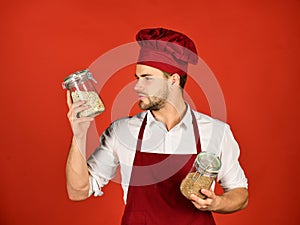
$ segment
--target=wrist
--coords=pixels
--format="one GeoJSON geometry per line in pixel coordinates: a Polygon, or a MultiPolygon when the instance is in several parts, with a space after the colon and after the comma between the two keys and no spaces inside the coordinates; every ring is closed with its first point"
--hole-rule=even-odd
{"type": "Polygon", "coordinates": [[[216,195],[215,202],[213,208],[210,210],[213,212],[219,213],[222,212],[222,208],[224,207],[222,207],[224,200],[225,202],[224,197],[223,195],[216,195]]]}
{"type": "Polygon", "coordinates": [[[72,145],[74,149],[78,149],[83,155],[85,155],[86,149],[86,135],[80,136],[77,135],[77,136],[74,135],[72,139],[72,145]]]}

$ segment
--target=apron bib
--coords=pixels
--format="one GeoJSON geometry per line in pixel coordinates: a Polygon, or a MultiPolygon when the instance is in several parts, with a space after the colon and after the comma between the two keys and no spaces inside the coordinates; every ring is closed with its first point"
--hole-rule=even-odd
{"type": "MultiPolygon", "coordinates": [[[[196,157],[196,154],[186,155],[178,155],[162,154],[141,152],[142,141],[147,120],[147,114],[146,114],[141,126],[139,133],[130,181],[130,185],[128,189],[127,200],[122,220],[122,225],[216,225],[211,212],[198,210],[192,203],[181,194],[180,189],[180,184],[190,170],[196,157]],[[173,173],[166,179],[162,179],[161,171],[168,170],[174,171],[174,167],[177,172],[173,173]],[[142,185],[144,178],[149,184],[142,185]],[[185,162],[184,166],[181,162],[185,162]],[[178,169],[175,167],[179,165],[178,169]]],[[[191,110],[192,116],[195,139],[197,144],[197,154],[201,152],[199,132],[194,113],[191,110]]]]}

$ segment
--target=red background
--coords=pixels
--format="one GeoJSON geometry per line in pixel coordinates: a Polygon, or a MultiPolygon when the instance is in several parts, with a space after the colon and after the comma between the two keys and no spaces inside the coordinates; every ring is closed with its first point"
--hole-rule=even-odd
{"type": "MultiPolygon", "coordinates": [[[[140,28],[162,26],[184,32],[195,41],[201,58],[207,63],[217,78],[224,94],[227,110],[227,121],[231,126],[241,148],[241,162],[249,180],[249,206],[243,211],[229,215],[214,215],[219,225],[253,224],[258,225],[268,224],[277,225],[284,224],[295,225],[300,223],[299,208],[298,178],[299,140],[298,136],[299,118],[299,76],[300,0],[262,0],[242,1],[238,0],[218,1],[191,0],[187,1],[169,0],[164,1],[152,0],[103,1],[91,0],[14,1],[2,0],[0,4],[1,34],[0,38],[1,52],[1,106],[0,209],[0,224],[11,225],[28,224],[32,225],[97,224],[117,225],[123,212],[122,191],[118,184],[111,182],[105,189],[105,195],[101,198],[91,198],[82,202],[73,202],[68,199],[65,186],[65,166],[71,135],[71,131],[66,116],[67,110],[65,94],[60,85],[64,77],[74,71],[88,66],[96,59],[107,51],[122,44],[134,41],[134,35],[140,28]]],[[[100,93],[107,107],[107,111],[97,119],[99,132],[103,130],[112,121],[110,112],[115,96],[122,87],[134,79],[134,67],[130,66],[112,76],[100,93]]],[[[209,109],[206,99],[195,99],[197,109],[209,114],[209,109]]],[[[191,79],[186,88],[187,92],[195,98],[200,90],[196,88],[191,79]]]]}

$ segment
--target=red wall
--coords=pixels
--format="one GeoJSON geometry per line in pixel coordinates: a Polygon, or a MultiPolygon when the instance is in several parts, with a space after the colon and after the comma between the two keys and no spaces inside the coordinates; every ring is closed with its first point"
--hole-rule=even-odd
{"type": "MultiPolygon", "coordinates": [[[[222,89],[226,104],[227,120],[241,146],[241,162],[249,179],[249,206],[239,213],[228,215],[215,215],[219,225],[262,224],[280,225],[284,224],[295,225],[300,223],[298,185],[299,133],[299,74],[300,2],[296,0],[209,1],[199,0],[182,1],[174,0],[159,1],[155,0],[98,1],[94,0],[11,1],[1,0],[0,5],[1,33],[0,37],[1,89],[1,117],[0,198],[0,224],[11,225],[29,224],[33,225],[96,224],[117,225],[123,211],[122,192],[118,184],[112,183],[105,188],[105,195],[101,198],[91,198],[83,202],[73,202],[68,200],[65,185],[65,165],[71,136],[71,132],[66,116],[67,110],[65,94],[60,85],[64,77],[73,71],[87,67],[100,56],[111,49],[134,40],[134,35],[140,28],[162,26],[181,31],[190,36],[196,43],[201,58],[206,62],[217,78],[222,89]]],[[[129,82],[134,80],[134,66],[129,66],[112,76],[100,92],[108,110],[97,119],[97,129],[101,131],[111,122],[111,108],[118,91],[129,82]]],[[[195,102],[198,110],[210,113],[206,98],[196,96],[201,92],[191,79],[186,89],[195,102]]]]}

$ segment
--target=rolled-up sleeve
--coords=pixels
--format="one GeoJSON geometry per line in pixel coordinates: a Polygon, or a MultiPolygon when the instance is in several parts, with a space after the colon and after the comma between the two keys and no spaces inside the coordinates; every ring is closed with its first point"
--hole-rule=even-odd
{"type": "Polygon", "coordinates": [[[89,196],[93,195],[96,196],[100,196],[103,194],[102,187],[106,185],[115,175],[119,162],[117,155],[115,154],[114,147],[113,129],[112,125],[104,131],[100,138],[100,145],[94,152],[90,157],[87,162],[88,167],[90,176],[90,185],[89,196]]]}
{"type": "Polygon", "coordinates": [[[221,146],[221,155],[222,166],[220,171],[218,175],[218,181],[223,189],[225,190],[223,191],[228,191],[228,190],[240,187],[248,188],[248,182],[244,172],[239,162],[240,150],[239,146],[234,137],[231,131],[229,126],[227,125],[224,130],[224,134],[221,146]]]}

